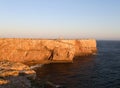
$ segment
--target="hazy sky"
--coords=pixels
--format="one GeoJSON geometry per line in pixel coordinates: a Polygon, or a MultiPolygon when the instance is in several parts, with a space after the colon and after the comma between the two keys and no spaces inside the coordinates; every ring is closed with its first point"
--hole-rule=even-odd
{"type": "Polygon", "coordinates": [[[0,37],[17,37],[44,38],[60,38],[58,37],[67,38],[86,38],[105,39],[111,39],[120,40],[120,0],[0,0],[0,37]]]}

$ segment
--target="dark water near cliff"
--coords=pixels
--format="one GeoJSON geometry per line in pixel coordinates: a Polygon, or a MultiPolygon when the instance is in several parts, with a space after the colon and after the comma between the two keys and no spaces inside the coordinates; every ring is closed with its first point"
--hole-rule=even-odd
{"type": "Polygon", "coordinates": [[[66,86],[66,88],[120,88],[120,41],[97,41],[97,45],[99,52],[98,50],[98,55],[94,56],[77,58],[74,59],[74,63],[64,64],[53,64],[45,65],[40,68],[37,69],[37,73],[38,79],[43,79],[48,80],[56,84],[58,84],[66,86]]]}

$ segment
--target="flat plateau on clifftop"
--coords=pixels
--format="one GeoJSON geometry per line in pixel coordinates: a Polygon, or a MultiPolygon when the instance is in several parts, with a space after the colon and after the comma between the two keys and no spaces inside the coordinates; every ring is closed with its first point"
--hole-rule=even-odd
{"type": "Polygon", "coordinates": [[[46,63],[51,63],[58,62],[56,63],[63,62],[72,62],[73,58],[77,56],[83,56],[94,55],[97,51],[96,42],[97,41],[93,39],[75,40],[70,40],[56,39],[52,40],[42,39],[32,39],[8,38],[1,38],[0,41],[0,61],[4,61],[5,60],[15,62],[23,62],[21,63],[29,62],[46,63]]]}

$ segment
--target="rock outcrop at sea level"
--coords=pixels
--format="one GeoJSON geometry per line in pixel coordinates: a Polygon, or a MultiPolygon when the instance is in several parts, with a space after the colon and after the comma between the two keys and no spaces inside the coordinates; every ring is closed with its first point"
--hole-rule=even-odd
{"type": "Polygon", "coordinates": [[[31,84],[31,80],[35,80],[36,74],[37,73],[33,70],[29,68],[31,67],[28,67],[28,66],[21,63],[17,63],[5,61],[1,61],[3,62],[0,62],[0,88],[33,88],[31,84]]]}

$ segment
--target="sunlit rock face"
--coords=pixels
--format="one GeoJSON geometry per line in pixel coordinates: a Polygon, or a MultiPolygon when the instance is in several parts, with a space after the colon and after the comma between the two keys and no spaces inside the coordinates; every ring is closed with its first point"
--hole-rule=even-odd
{"type": "Polygon", "coordinates": [[[75,50],[75,56],[85,56],[92,55],[96,54],[97,50],[96,45],[96,40],[90,39],[92,40],[76,40],[75,43],[75,48],[76,52],[75,50]]]}
{"type": "Polygon", "coordinates": [[[41,42],[41,40],[24,39],[0,39],[0,51],[1,55],[0,56],[0,60],[7,60],[17,62],[31,61],[38,60],[44,60],[50,56],[51,52],[44,47],[41,42]]]}
{"type": "Polygon", "coordinates": [[[61,61],[59,60],[65,61],[63,60],[68,61],[72,61],[73,58],[75,53],[75,49],[73,45],[63,42],[59,40],[41,40],[43,46],[47,48],[51,53],[51,55],[48,59],[48,60],[55,61],[61,61]]]}
{"type": "Polygon", "coordinates": [[[74,47],[72,51],[72,48],[62,48],[64,47],[61,48],[57,47],[56,49],[55,47],[53,54],[54,52],[53,56],[53,60],[58,60],[56,61],[63,60],[67,60],[65,61],[69,60],[73,61],[72,60],[74,56],[74,52],[75,54],[74,49],[74,47]]]}
{"type": "Polygon", "coordinates": [[[82,56],[91,55],[95,54],[97,50],[96,45],[96,40],[92,39],[84,40],[62,40],[58,39],[54,40],[50,40],[34,39],[0,39],[0,60],[6,60],[16,62],[23,62],[36,61],[40,63],[50,62],[57,61],[72,61],[75,56],[82,56]]]}
{"type": "Polygon", "coordinates": [[[79,40],[78,39],[76,40],[59,40],[62,42],[73,45],[75,49],[74,57],[75,56],[84,56],[93,55],[97,53],[97,47],[96,40],[92,39],[87,39],[81,40],[83,39],[79,40]]]}

